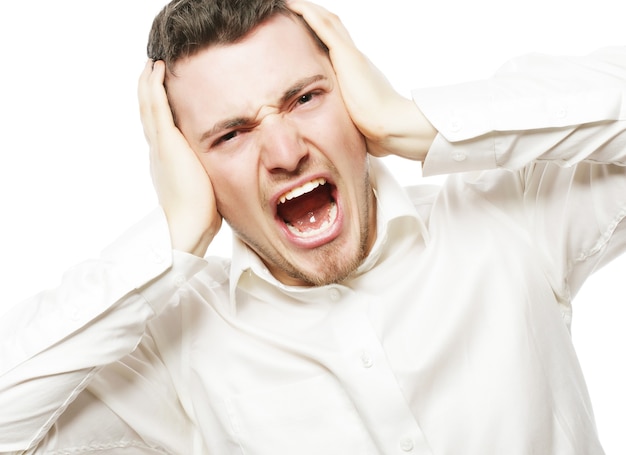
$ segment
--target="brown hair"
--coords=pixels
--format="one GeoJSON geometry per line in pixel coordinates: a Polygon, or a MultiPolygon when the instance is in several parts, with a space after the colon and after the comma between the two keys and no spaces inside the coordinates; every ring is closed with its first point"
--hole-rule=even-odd
{"type": "MultiPolygon", "coordinates": [[[[190,56],[203,49],[215,44],[232,44],[243,38],[257,26],[277,14],[297,16],[288,9],[284,0],[173,0],[162,9],[153,22],[147,47],[148,57],[154,60],[163,60],[171,70],[177,60],[190,56]]],[[[309,28],[322,50],[327,51],[326,47],[309,28]]]]}

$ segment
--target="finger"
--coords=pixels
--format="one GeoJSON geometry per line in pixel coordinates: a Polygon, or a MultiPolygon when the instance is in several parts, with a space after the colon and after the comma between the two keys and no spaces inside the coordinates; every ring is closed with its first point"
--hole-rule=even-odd
{"type": "Polygon", "coordinates": [[[304,19],[331,51],[336,51],[345,46],[354,47],[354,44],[350,35],[338,16],[319,5],[303,0],[293,0],[288,2],[288,8],[294,12],[302,16],[304,19]]]}
{"type": "Polygon", "coordinates": [[[150,106],[150,81],[153,74],[153,70],[155,62],[151,60],[148,60],[145,65],[139,77],[137,91],[140,104],[140,108],[145,108],[150,106]]]}
{"type": "Polygon", "coordinates": [[[148,93],[153,116],[158,125],[169,125],[172,121],[172,115],[164,85],[165,77],[165,63],[162,61],[155,61],[152,71],[148,78],[148,93]]]}
{"type": "Polygon", "coordinates": [[[154,61],[148,59],[139,77],[137,91],[139,106],[140,116],[145,136],[148,141],[154,136],[154,124],[152,116],[152,103],[150,93],[150,79],[153,72],[154,61]]]}
{"type": "MultiPolygon", "coordinates": [[[[142,113],[142,121],[144,125],[144,131],[147,136],[149,143],[156,146],[162,138],[177,134],[178,132],[175,126],[172,113],[164,86],[165,74],[165,65],[163,61],[157,61],[152,64],[149,61],[140,78],[140,102],[142,113]]],[[[160,146],[156,149],[160,150],[160,146]]]]}
{"type": "Polygon", "coordinates": [[[140,75],[139,82],[139,88],[141,89],[142,85],[144,85],[143,83],[147,80],[149,76],[152,72],[152,69],[154,65],[154,60],[153,62],[150,58],[149,60],[147,60],[142,71],[140,75]]]}

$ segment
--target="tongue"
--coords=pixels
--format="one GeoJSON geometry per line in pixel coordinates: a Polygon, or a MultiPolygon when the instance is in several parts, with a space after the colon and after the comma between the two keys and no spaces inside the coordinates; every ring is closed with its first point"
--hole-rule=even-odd
{"type": "Polygon", "coordinates": [[[319,229],[328,218],[328,214],[333,201],[330,192],[329,185],[323,185],[308,193],[279,205],[278,210],[278,215],[287,223],[293,226],[298,230],[302,232],[319,229]]]}

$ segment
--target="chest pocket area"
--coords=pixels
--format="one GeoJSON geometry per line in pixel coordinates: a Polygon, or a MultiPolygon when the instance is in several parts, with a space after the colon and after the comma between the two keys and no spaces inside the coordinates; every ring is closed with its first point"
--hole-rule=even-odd
{"type": "Polygon", "coordinates": [[[349,453],[370,454],[374,455],[379,453],[355,407],[333,376],[321,375],[309,379],[262,391],[231,396],[225,400],[230,416],[233,431],[244,453],[252,455],[275,455],[281,453],[305,455],[344,455],[349,453]]]}

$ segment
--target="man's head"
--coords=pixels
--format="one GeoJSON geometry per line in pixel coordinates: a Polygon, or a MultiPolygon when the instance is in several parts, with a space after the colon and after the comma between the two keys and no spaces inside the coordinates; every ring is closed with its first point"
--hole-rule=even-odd
{"type": "MultiPolygon", "coordinates": [[[[171,70],[178,59],[191,56],[196,52],[212,45],[224,45],[234,43],[241,39],[257,26],[273,16],[279,14],[295,16],[287,7],[284,0],[173,0],[162,9],[153,22],[147,47],[148,57],[154,60],[163,60],[171,70]]],[[[323,50],[328,50],[309,27],[310,31],[323,50]]]]}
{"type": "Polygon", "coordinates": [[[375,237],[375,209],[369,179],[365,141],[348,114],[329,56],[301,19],[286,9],[280,0],[186,0],[173,3],[173,8],[183,8],[185,17],[198,23],[192,27],[208,39],[178,31],[179,19],[156,19],[149,48],[154,50],[154,56],[170,61],[165,81],[171,108],[176,114],[176,123],[205,168],[213,186],[218,210],[236,234],[254,250],[278,279],[287,284],[326,284],[343,280],[355,270],[368,252],[375,237]],[[246,24],[227,36],[225,29],[227,22],[246,24]],[[169,46],[155,45],[156,41],[177,43],[169,46]],[[166,47],[177,50],[160,53],[156,50],[166,47]]]}

